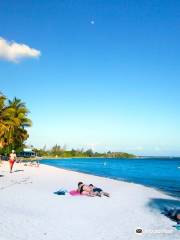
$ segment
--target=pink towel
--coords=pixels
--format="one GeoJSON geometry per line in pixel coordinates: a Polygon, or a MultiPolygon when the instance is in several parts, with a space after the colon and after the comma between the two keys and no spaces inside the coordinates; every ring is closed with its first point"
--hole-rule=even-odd
{"type": "Polygon", "coordinates": [[[69,193],[73,196],[77,196],[82,195],[76,190],[71,190],[69,193]]]}

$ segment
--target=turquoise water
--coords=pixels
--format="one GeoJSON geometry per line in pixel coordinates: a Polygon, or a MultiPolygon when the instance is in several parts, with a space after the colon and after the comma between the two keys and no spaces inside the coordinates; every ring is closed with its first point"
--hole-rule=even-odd
{"type": "Polygon", "coordinates": [[[68,169],[72,170],[91,174],[110,178],[120,180],[137,183],[156,188],[165,192],[169,194],[180,198],[180,158],[154,158],[124,159],[90,158],[78,158],[76,159],[52,159],[42,160],[42,163],[60,168],[68,169]]]}

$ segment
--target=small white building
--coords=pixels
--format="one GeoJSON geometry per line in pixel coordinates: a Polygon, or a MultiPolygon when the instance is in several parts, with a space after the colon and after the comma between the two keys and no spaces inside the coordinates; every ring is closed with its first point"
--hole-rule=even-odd
{"type": "Polygon", "coordinates": [[[36,157],[36,154],[32,149],[28,148],[24,148],[22,152],[20,152],[19,156],[22,157],[28,158],[32,157],[36,157]]]}

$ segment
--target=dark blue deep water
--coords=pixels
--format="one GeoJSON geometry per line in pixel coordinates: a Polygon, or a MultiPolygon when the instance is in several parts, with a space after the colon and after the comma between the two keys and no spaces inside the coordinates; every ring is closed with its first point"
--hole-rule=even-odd
{"type": "Polygon", "coordinates": [[[72,170],[91,174],[110,178],[120,180],[137,183],[156,188],[169,194],[180,198],[180,158],[154,158],[124,159],[90,158],[76,158],[72,159],[52,159],[42,160],[41,163],[61,168],[68,169],[72,170]]]}

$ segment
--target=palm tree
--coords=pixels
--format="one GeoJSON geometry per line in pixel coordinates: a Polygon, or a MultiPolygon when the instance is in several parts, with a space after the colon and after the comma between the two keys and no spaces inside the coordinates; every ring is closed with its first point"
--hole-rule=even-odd
{"type": "Polygon", "coordinates": [[[32,122],[31,121],[27,116],[29,112],[29,111],[26,107],[25,103],[20,100],[22,99],[14,98],[11,102],[11,100],[8,101],[8,105],[11,110],[12,108],[14,112],[13,114],[13,118],[12,120],[14,124],[13,125],[13,129],[12,127],[11,132],[10,139],[12,135],[13,141],[12,147],[14,148],[17,148],[22,147],[23,142],[29,137],[27,136],[29,136],[25,127],[29,127],[32,126],[32,122]]]}
{"type": "Polygon", "coordinates": [[[12,101],[10,100],[8,100],[8,104],[10,109],[11,107],[14,111],[14,122],[18,127],[22,127],[23,128],[32,126],[32,121],[28,118],[27,117],[27,116],[29,112],[29,111],[26,107],[25,103],[21,101],[22,100],[15,97],[12,101]]]}
{"type": "Polygon", "coordinates": [[[0,94],[0,148],[4,147],[3,146],[3,141],[2,137],[4,133],[5,129],[5,127],[3,123],[2,117],[2,113],[4,106],[5,98],[2,94],[1,92],[0,94]]]}
{"type": "Polygon", "coordinates": [[[1,94],[0,97],[0,144],[1,146],[5,146],[7,142],[7,140],[9,133],[10,128],[12,127],[13,123],[11,120],[11,116],[13,115],[13,109],[10,108],[5,105],[6,98],[5,96],[1,94]]]}
{"type": "Polygon", "coordinates": [[[18,148],[22,147],[23,143],[28,137],[29,136],[25,127],[30,127],[32,124],[31,120],[27,117],[27,116],[29,112],[25,105],[26,104],[19,99],[15,98],[11,101],[12,100],[8,100],[8,104],[6,104],[6,98],[4,95],[0,94],[0,147],[6,147],[8,148],[8,152],[13,148],[18,148]]]}

